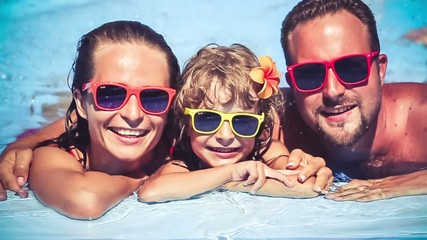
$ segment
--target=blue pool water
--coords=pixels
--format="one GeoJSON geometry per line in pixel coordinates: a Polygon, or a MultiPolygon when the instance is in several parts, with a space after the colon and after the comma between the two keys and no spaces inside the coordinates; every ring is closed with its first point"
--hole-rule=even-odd
{"type": "MultiPolygon", "coordinates": [[[[280,71],[284,73],[285,65],[279,41],[280,24],[286,14],[297,1],[293,0],[246,1],[230,0],[203,1],[193,0],[171,0],[162,2],[145,0],[77,0],[73,1],[57,0],[26,0],[14,1],[0,0],[0,126],[0,151],[26,129],[40,127],[64,114],[63,102],[68,102],[70,98],[65,80],[74,57],[77,40],[83,34],[107,21],[122,19],[137,20],[147,24],[164,35],[178,57],[181,65],[202,46],[213,41],[226,46],[237,41],[246,45],[259,55],[269,55],[274,58],[280,71]]],[[[129,197],[97,221],[77,221],[69,219],[40,204],[31,193],[29,199],[20,199],[9,192],[9,200],[0,204],[0,239],[72,239],[211,238],[217,239],[240,238],[379,238],[427,238],[427,196],[406,197],[369,203],[341,202],[332,202],[321,197],[301,200],[250,196],[246,193],[214,192],[190,200],[151,205],[137,202],[135,196],[129,197]]],[[[426,27],[427,2],[420,0],[369,0],[369,4],[376,15],[383,52],[390,56],[386,82],[405,81],[427,82],[427,47],[401,37],[414,29],[426,27]]]]}

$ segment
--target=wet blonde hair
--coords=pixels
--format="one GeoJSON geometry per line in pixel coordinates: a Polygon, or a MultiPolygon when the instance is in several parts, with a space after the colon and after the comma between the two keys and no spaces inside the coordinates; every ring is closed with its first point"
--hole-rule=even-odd
{"type": "MultiPolygon", "coordinates": [[[[188,145],[189,140],[186,136],[184,129],[188,126],[188,116],[184,115],[184,108],[201,108],[212,109],[216,103],[223,105],[231,103],[236,103],[241,109],[256,109],[256,114],[265,113],[265,119],[263,123],[259,134],[258,134],[254,153],[270,142],[273,125],[275,118],[279,117],[283,114],[284,102],[281,90],[278,94],[267,99],[259,99],[255,94],[261,89],[261,85],[251,80],[249,74],[252,69],[260,66],[258,59],[248,48],[240,44],[234,44],[229,47],[210,44],[201,49],[192,57],[186,62],[177,88],[178,92],[173,106],[176,130],[175,132],[177,143],[181,142],[183,146],[188,145]],[[206,94],[213,90],[211,89],[224,91],[228,99],[224,102],[218,102],[218,99],[213,99],[211,95],[206,94]],[[260,137],[262,131],[262,137],[260,137]]],[[[192,149],[186,149],[187,152],[192,149]]]]}

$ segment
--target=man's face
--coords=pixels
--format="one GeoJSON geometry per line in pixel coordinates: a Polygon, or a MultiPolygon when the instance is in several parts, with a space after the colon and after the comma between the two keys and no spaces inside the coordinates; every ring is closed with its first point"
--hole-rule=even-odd
{"type": "MultiPolygon", "coordinates": [[[[298,109],[302,117],[309,127],[325,139],[327,144],[332,144],[336,146],[351,146],[358,141],[377,118],[381,103],[381,89],[385,72],[385,66],[379,69],[376,56],[373,60],[368,81],[361,85],[345,86],[340,82],[332,69],[328,68],[323,88],[317,91],[306,93],[301,92],[293,88],[298,109]]],[[[366,27],[353,15],[345,11],[332,15],[328,15],[298,25],[290,35],[289,42],[291,65],[309,62],[321,62],[330,61],[346,55],[370,53],[369,34],[366,27]]],[[[386,56],[379,56],[385,59],[386,65],[386,56]]]]}

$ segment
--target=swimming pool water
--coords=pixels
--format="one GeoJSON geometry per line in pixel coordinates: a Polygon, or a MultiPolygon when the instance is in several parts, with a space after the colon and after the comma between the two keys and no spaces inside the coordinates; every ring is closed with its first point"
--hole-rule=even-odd
{"type": "MultiPolygon", "coordinates": [[[[64,104],[56,105],[71,100],[65,81],[74,56],[77,40],[83,34],[107,21],[122,19],[139,20],[163,34],[177,55],[181,65],[202,46],[212,42],[227,45],[237,42],[247,45],[258,55],[272,55],[280,71],[284,73],[285,65],[279,41],[280,24],[286,14],[297,1],[293,0],[247,1],[227,0],[207,1],[187,0],[151,1],[128,0],[124,1],[108,0],[103,1],[81,0],[72,1],[58,0],[30,0],[12,1],[0,0],[0,126],[0,151],[24,129],[40,127],[64,114],[64,104]]],[[[203,238],[227,239],[232,238],[369,238],[427,238],[427,196],[406,197],[369,203],[341,202],[332,202],[321,197],[301,200],[252,196],[248,194],[214,191],[194,199],[160,204],[137,203],[135,196],[129,197],[97,221],[77,221],[69,219],[40,204],[31,193],[29,199],[21,199],[9,192],[9,200],[0,204],[0,239],[80,239],[203,238]]],[[[382,49],[390,57],[386,82],[405,81],[427,82],[427,47],[410,41],[402,36],[417,28],[426,27],[427,2],[420,0],[369,0],[369,4],[376,15],[382,49]]],[[[280,86],[287,86],[284,80],[280,86]]]]}

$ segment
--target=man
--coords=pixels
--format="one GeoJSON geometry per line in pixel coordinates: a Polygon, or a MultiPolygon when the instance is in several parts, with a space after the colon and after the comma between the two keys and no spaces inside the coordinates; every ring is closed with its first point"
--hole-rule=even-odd
{"type": "Polygon", "coordinates": [[[326,195],[329,199],[368,201],[406,195],[427,194],[427,120],[427,84],[415,83],[394,83],[384,84],[387,64],[387,56],[381,52],[374,17],[368,6],[359,0],[304,0],[294,7],[282,23],[281,40],[288,68],[286,78],[291,88],[287,93],[288,99],[288,106],[285,119],[282,124],[285,141],[289,149],[301,148],[306,152],[323,157],[335,172],[342,172],[351,177],[369,180],[354,180],[334,193],[326,195]]]}

